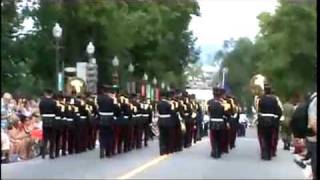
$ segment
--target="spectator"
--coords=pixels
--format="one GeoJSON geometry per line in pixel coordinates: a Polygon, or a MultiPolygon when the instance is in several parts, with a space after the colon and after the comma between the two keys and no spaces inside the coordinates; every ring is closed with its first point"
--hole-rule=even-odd
{"type": "Polygon", "coordinates": [[[12,107],[9,105],[12,98],[12,95],[8,93],[4,93],[1,99],[1,127],[2,129],[6,129],[8,125],[10,117],[12,114],[12,107]]]}
{"type": "Polygon", "coordinates": [[[290,125],[293,113],[294,113],[296,103],[297,103],[298,96],[293,96],[295,97],[291,97],[290,101],[286,102],[283,107],[283,113],[284,119],[285,120],[281,121],[281,136],[283,141],[284,147],[283,149],[286,150],[290,150],[290,147],[292,139],[291,137],[292,135],[292,131],[290,127],[290,125]]]}
{"type": "Polygon", "coordinates": [[[315,92],[311,97],[312,100],[308,108],[308,128],[311,128],[313,134],[311,135],[307,135],[306,141],[307,145],[307,148],[310,153],[311,159],[311,164],[313,179],[316,179],[316,175],[317,155],[317,136],[316,138],[317,130],[317,93],[315,92]]]}

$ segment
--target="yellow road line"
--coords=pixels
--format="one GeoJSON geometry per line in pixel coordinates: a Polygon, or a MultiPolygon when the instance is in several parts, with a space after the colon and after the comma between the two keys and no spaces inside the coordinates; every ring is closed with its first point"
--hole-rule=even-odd
{"type": "Polygon", "coordinates": [[[169,157],[169,155],[165,155],[161,156],[157,158],[156,158],[149,162],[133,170],[128,173],[127,173],[124,175],[117,178],[118,179],[127,179],[135,175],[152,166],[169,157]]]}

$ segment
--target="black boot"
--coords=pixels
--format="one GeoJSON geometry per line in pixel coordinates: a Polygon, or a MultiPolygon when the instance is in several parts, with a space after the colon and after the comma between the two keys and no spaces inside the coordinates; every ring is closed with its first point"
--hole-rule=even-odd
{"type": "Polygon", "coordinates": [[[104,158],[105,154],[104,149],[100,148],[100,159],[104,158]]]}

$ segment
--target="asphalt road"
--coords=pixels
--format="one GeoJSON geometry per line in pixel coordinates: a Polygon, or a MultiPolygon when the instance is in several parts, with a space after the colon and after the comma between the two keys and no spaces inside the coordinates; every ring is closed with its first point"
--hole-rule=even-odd
{"type": "Polygon", "coordinates": [[[1,165],[1,179],[17,179],[21,178],[26,179],[43,179],[45,178],[56,179],[144,179],[148,178],[165,179],[304,179],[304,175],[302,171],[293,161],[293,155],[288,151],[283,151],[280,142],[277,155],[272,161],[262,161],[259,157],[259,148],[254,129],[249,129],[246,137],[237,138],[236,149],[231,150],[230,154],[224,154],[221,159],[217,160],[210,157],[209,140],[205,138],[188,149],[186,149],[182,152],[172,154],[168,156],[159,156],[158,140],[151,141],[148,147],[139,150],[135,150],[125,154],[120,154],[108,159],[99,159],[98,154],[98,149],[84,153],[63,157],[53,160],[37,158],[27,161],[1,165]]]}

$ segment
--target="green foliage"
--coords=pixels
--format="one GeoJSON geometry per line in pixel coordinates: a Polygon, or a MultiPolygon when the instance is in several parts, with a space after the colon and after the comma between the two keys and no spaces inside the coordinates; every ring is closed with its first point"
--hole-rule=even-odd
{"type": "Polygon", "coordinates": [[[315,82],[316,45],[316,12],[315,3],[311,3],[306,1],[301,1],[298,5],[289,1],[280,1],[280,6],[273,15],[268,13],[262,13],[258,16],[260,27],[260,33],[258,34],[254,43],[246,38],[241,38],[235,42],[234,48],[230,51],[221,50],[216,55],[216,59],[223,58],[222,68],[225,66],[229,68],[228,79],[234,94],[242,100],[248,102],[252,101],[252,96],[249,91],[249,81],[252,76],[259,73],[265,75],[272,85],[276,94],[283,98],[289,97],[295,92],[305,93],[313,89],[315,82]]]}
{"type": "MultiPolygon", "coordinates": [[[[37,84],[36,89],[40,89],[46,86],[54,88],[55,66],[55,40],[52,35],[52,28],[57,21],[63,29],[62,37],[60,41],[60,57],[64,62],[64,66],[74,66],[79,61],[87,61],[86,46],[90,40],[95,44],[95,58],[97,59],[99,84],[111,83],[111,75],[114,70],[112,66],[112,59],[117,55],[120,61],[119,71],[123,89],[128,78],[128,66],[131,61],[135,67],[133,78],[140,80],[146,71],[151,79],[156,76],[159,81],[163,81],[180,88],[185,84],[184,70],[189,63],[195,63],[199,57],[199,50],[194,47],[195,38],[188,30],[188,25],[191,19],[191,15],[198,15],[199,11],[198,5],[195,0],[155,1],[117,1],[113,0],[105,1],[78,0],[46,1],[39,1],[39,8],[22,14],[22,18],[31,17],[35,20],[36,32],[27,35],[15,42],[10,39],[6,41],[1,40],[2,44],[11,42],[15,49],[9,52],[9,46],[3,46],[2,51],[8,51],[7,56],[15,55],[14,60],[20,62],[25,59],[24,68],[31,76],[29,81],[37,84]]],[[[8,82],[18,82],[11,78],[11,80],[2,80],[2,86],[11,91],[16,88],[18,84],[8,84],[8,82]]],[[[3,73],[10,71],[11,63],[10,59],[2,56],[3,73]]],[[[11,17],[10,21],[19,16],[15,14],[11,15],[9,13],[5,16],[11,17]]],[[[21,69],[11,70],[15,72],[21,72],[21,69]]],[[[5,33],[13,35],[8,29],[5,33]]],[[[9,12],[16,12],[14,9],[9,12]]],[[[11,25],[9,29],[14,29],[11,25]]],[[[4,33],[2,30],[2,38],[4,33]]]]}

